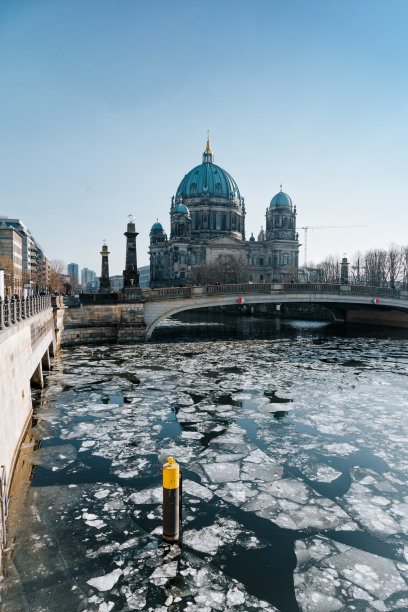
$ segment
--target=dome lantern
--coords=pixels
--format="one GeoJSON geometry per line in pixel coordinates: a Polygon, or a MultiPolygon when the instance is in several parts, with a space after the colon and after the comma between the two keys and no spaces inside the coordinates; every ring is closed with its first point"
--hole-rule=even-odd
{"type": "Polygon", "coordinates": [[[206,148],[203,154],[203,164],[209,163],[213,163],[214,159],[214,155],[210,148],[209,131],[208,129],[207,139],[207,143],[206,148]]]}

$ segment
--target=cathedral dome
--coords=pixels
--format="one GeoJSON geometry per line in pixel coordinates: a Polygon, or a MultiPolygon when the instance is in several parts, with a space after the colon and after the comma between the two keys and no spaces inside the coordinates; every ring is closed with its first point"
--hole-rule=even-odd
{"type": "Polygon", "coordinates": [[[270,203],[270,207],[283,206],[287,206],[292,207],[292,201],[289,195],[281,191],[280,191],[273,197],[270,203]]]}
{"type": "Polygon", "coordinates": [[[158,221],[154,223],[151,229],[151,231],[160,230],[160,231],[164,229],[163,228],[160,222],[159,223],[158,221]]]}
{"type": "Polygon", "coordinates": [[[213,163],[213,154],[210,148],[209,141],[207,141],[207,148],[203,155],[203,163],[193,169],[185,175],[178,188],[176,194],[176,199],[181,198],[185,199],[202,198],[216,198],[232,200],[236,198],[241,199],[240,193],[237,184],[230,174],[220,167],[213,163]]]}
{"type": "Polygon", "coordinates": [[[189,214],[189,210],[187,206],[182,203],[179,203],[175,208],[173,212],[175,213],[188,214],[189,214]]]}

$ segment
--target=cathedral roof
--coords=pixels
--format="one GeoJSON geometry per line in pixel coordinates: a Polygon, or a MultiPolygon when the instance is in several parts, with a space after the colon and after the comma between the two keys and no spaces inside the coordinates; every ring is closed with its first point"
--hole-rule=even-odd
{"type": "Polygon", "coordinates": [[[214,156],[211,150],[209,140],[207,140],[207,146],[203,156],[203,161],[201,165],[195,167],[185,175],[178,188],[176,194],[176,199],[180,197],[184,199],[195,198],[218,198],[231,200],[235,198],[241,199],[238,187],[231,175],[222,168],[213,163],[214,156]]]}
{"type": "Polygon", "coordinates": [[[178,213],[185,214],[189,214],[189,210],[187,206],[185,204],[181,203],[179,203],[175,208],[173,212],[178,213]]]}
{"type": "Polygon", "coordinates": [[[270,207],[281,206],[287,206],[292,207],[292,201],[289,195],[283,192],[282,189],[282,185],[281,187],[281,191],[276,194],[272,199],[270,203],[270,207]]]}
{"type": "Polygon", "coordinates": [[[154,223],[151,229],[152,230],[163,230],[163,228],[160,222],[159,223],[158,221],[154,223]]]}

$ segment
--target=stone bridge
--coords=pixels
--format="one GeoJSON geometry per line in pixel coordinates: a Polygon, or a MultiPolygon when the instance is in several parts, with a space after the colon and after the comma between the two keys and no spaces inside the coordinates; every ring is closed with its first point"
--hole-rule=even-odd
{"type": "Polygon", "coordinates": [[[249,305],[258,304],[309,303],[323,305],[331,311],[336,322],[345,322],[402,327],[408,327],[408,292],[391,289],[346,284],[306,283],[275,284],[270,283],[254,284],[214,285],[209,286],[166,288],[143,291],[144,300],[143,309],[146,328],[146,338],[150,338],[155,328],[162,320],[182,311],[206,307],[232,305],[239,305],[239,298],[244,298],[244,303],[249,305]]]}
{"type": "Polygon", "coordinates": [[[55,319],[58,308],[53,309],[50,296],[39,296],[22,299],[0,301],[0,560],[2,546],[5,542],[5,521],[7,513],[9,487],[18,451],[32,413],[31,386],[43,387],[43,369],[50,370],[50,355],[53,355],[56,348],[55,319]]]}

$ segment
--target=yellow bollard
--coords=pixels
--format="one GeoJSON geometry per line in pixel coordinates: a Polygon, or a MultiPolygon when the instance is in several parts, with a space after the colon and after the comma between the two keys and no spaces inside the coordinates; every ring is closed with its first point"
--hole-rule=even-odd
{"type": "Polygon", "coordinates": [[[171,456],[163,466],[163,539],[168,542],[178,542],[179,538],[179,524],[180,518],[179,511],[179,492],[180,474],[179,465],[171,456]]]}

